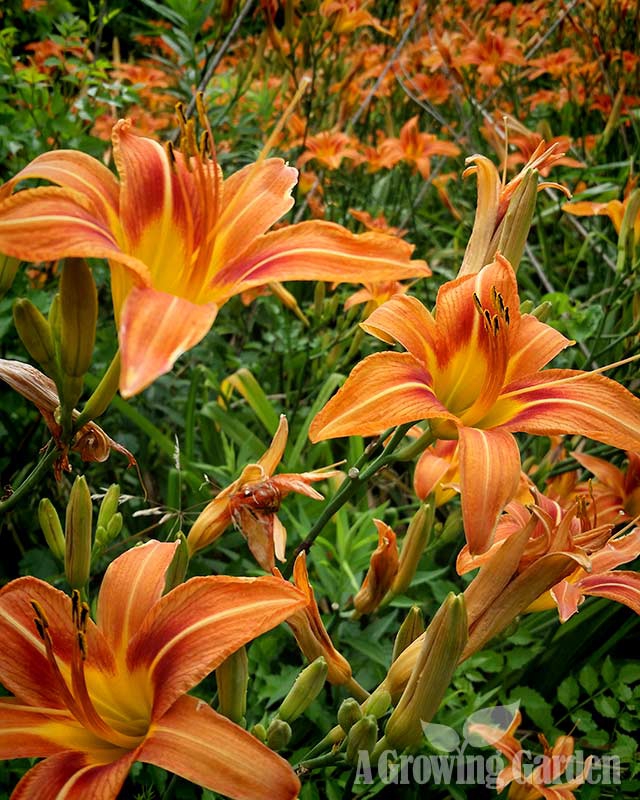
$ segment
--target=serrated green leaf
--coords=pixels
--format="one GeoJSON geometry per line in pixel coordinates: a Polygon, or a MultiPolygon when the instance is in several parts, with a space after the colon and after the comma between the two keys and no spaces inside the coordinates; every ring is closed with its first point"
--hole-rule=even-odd
{"type": "Polygon", "coordinates": [[[571,720],[578,728],[586,733],[588,733],[597,729],[597,724],[594,720],[592,714],[584,709],[580,709],[570,715],[571,720]]]}
{"type": "Polygon", "coordinates": [[[607,656],[602,666],[601,670],[603,679],[610,685],[613,684],[617,677],[617,671],[610,656],[607,656]]]}
{"type": "Polygon", "coordinates": [[[640,663],[627,663],[620,668],[618,675],[618,679],[625,684],[632,684],[640,680],[640,663]]]}
{"type": "Polygon", "coordinates": [[[616,717],[620,709],[620,704],[614,697],[606,695],[600,695],[594,698],[594,706],[601,715],[611,719],[616,717]]]}
{"type": "Polygon", "coordinates": [[[570,709],[576,705],[578,701],[580,690],[577,680],[573,676],[569,676],[564,679],[558,687],[557,694],[558,700],[565,708],[570,709]]]}
{"type": "Polygon", "coordinates": [[[624,734],[617,735],[617,737],[611,749],[611,753],[619,756],[623,760],[630,759],[638,752],[638,742],[633,738],[624,734]]]}
{"type": "Polygon", "coordinates": [[[551,713],[551,706],[540,693],[535,690],[528,687],[517,687],[510,697],[510,702],[519,701],[529,717],[535,725],[543,731],[549,730],[553,728],[553,719],[551,713]]]}

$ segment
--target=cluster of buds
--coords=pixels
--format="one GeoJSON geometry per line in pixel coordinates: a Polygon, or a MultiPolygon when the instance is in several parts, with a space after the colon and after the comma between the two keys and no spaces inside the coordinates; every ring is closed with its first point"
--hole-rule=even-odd
{"type": "Polygon", "coordinates": [[[91,494],[84,476],[78,476],[73,483],[67,505],[64,532],[56,509],[48,498],[41,499],[38,510],[39,522],[49,549],[57,560],[64,563],[65,576],[72,589],[83,590],[90,578],[92,561],[98,553],[111,543],[120,533],[123,523],[122,514],[117,511],[120,494],[120,486],[112,485],[105,493],[99,511],[95,539],[93,535],[91,494]]]}

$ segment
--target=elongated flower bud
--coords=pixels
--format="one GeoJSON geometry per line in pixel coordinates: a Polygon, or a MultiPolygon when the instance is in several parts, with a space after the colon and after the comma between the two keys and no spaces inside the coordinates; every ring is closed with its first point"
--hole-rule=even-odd
{"type": "Polygon", "coordinates": [[[221,714],[237,724],[243,724],[245,719],[248,681],[248,661],[246,647],[242,647],[221,663],[215,671],[218,694],[218,710],[221,714]]]}
{"type": "Polygon", "coordinates": [[[50,500],[47,498],[42,498],[39,504],[38,511],[39,522],[48,546],[55,558],[61,561],[65,559],[65,539],[61,523],[57,512],[50,500]]]}
{"type": "Polygon", "coordinates": [[[421,609],[417,606],[413,606],[408,613],[400,627],[396,636],[392,656],[393,663],[403,651],[424,632],[424,618],[421,609]]]}
{"type": "Polygon", "coordinates": [[[349,764],[357,765],[360,753],[365,750],[369,755],[375,747],[378,732],[377,727],[377,718],[369,713],[353,725],[348,733],[346,747],[346,759],[349,764]]]}
{"type": "Polygon", "coordinates": [[[88,399],[83,408],[76,422],[77,427],[81,427],[88,422],[96,419],[104,413],[112,401],[117,391],[120,377],[120,354],[118,352],[107,369],[100,382],[88,399]]]}
{"type": "Polygon", "coordinates": [[[404,748],[415,747],[421,742],[423,736],[422,723],[431,721],[443,698],[467,641],[467,619],[463,596],[450,593],[432,620],[425,634],[421,649],[406,687],[386,726],[385,738],[392,747],[404,748]]]}
{"type": "Polygon", "coordinates": [[[190,558],[187,540],[183,533],[179,532],[176,538],[179,543],[172,561],[167,570],[165,580],[165,593],[184,582],[190,558]]]}
{"type": "Polygon", "coordinates": [[[393,596],[404,593],[410,585],[415,575],[422,554],[432,535],[435,507],[434,503],[428,503],[420,506],[410,523],[403,541],[396,575],[391,588],[391,592],[393,596]]]}
{"type": "Polygon", "coordinates": [[[328,669],[327,662],[321,655],[299,673],[291,689],[283,701],[277,714],[278,718],[290,723],[299,717],[311,704],[319,694],[326,681],[328,669]]]}
{"type": "Polygon", "coordinates": [[[19,259],[0,254],[0,299],[8,292],[12,285],[20,263],[19,259]]]}
{"type": "Polygon", "coordinates": [[[31,301],[24,299],[19,299],[14,303],[13,310],[14,323],[18,334],[29,354],[35,361],[39,363],[48,375],[54,377],[56,373],[55,346],[50,326],[47,320],[31,301]]]}
{"type": "Polygon", "coordinates": [[[90,368],[95,341],[95,335],[98,313],[97,291],[91,270],[83,259],[67,259],[62,274],[60,282],[61,346],[60,360],[63,371],[69,377],[81,378],[90,368]]]}
{"type": "Polygon", "coordinates": [[[67,508],[65,530],[65,572],[69,585],[75,589],[82,589],[89,580],[92,548],[92,505],[90,493],[84,476],[78,476],[72,487],[67,508]]]}
{"type": "Polygon", "coordinates": [[[522,182],[518,185],[509,202],[506,214],[498,230],[499,235],[496,244],[492,244],[487,255],[490,261],[498,251],[509,261],[516,273],[520,263],[530,229],[535,209],[538,187],[538,172],[534,169],[529,169],[522,175],[522,182]]]}
{"type": "Polygon", "coordinates": [[[97,523],[97,527],[102,527],[106,529],[111,519],[117,511],[119,502],[120,492],[120,488],[118,484],[112,484],[107,490],[101,502],[98,514],[97,523]]]}

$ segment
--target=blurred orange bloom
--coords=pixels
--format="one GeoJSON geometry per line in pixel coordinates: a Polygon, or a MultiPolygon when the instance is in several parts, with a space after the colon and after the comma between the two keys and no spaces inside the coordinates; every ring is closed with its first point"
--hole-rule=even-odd
{"type": "Polygon", "coordinates": [[[343,132],[335,131],[324,131],[309,137],[306,141],[306,149],[296,162],[301,166],[313,159],[331,170],[335,170],[339,168],[344,158],[353,159],[360,159],[360,154],[354,146],[354,139],[343,132]]]}
{"type": "Polygon", "coordinates": [[[411,118],[402,128],[399,138],[390,138],[383,141],[379,148],[386,158],[394,158],[394,163],[404,160],[418,170],[425,180],[429,178],[431,168],[431,157],[438,155],[453,157],[459,155],[460,149],[453,143],[437,139],[435,135],[418,131],[418,115],[411,118]]]}

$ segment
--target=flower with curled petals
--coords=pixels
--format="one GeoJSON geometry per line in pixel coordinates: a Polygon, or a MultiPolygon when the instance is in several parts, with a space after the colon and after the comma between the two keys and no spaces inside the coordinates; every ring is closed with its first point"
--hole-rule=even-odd
{"type": "Polygon", "coordinates": [[[309,429],[312,441],[351,435],[374,436],[393,426],[427,419],[435,438],[458,439],[462,512],[469,549],[476,555],[490,548],[498,515],[519,489],[520,455],[513,432],[548,435],[562,433],[578,434],[622,448],[636,449],[640,439],[640,401],[616,382],[596,373],[565,369],[541,370],[544,365],[572,342],[530,314],[520,314],[516,279],[510,263],[500,256],[476,274],[462,276],[440,287],[433,315],[414,297],[398,295],[373,312],[361,327],[387,343],[399,342],[408,352],[381,352],[367,357],[354,369],[343,386],[314,419],[309,429]]]}
{"type": "Polygon", "coordinates": [[[169,370],[177,358],[198,343],[211,328],[220,307],[232,297],[256,286],[291,280],[323,280],[331,282],[399,279],[431,274],[423,261],[411,261],[412,245],[378,233],[355,235],[339,225],[323,221],[308,221],[267,232],[295,203],[290,194],[297,181],[298,171],[278,158],[262,158],[224,179],[215,157],[213,139],[202,106],[199,114],[205,130],[198,144],[194,121],[181,118],[182,136],[179,151],[137,134],[129,120],[119,120],[112,130],[113,152],[120,181],[100,162],[79,151],[59,150],[40,155],[0,189],[0,252],[28,261],[54,260],[69,256],[107,258],[111,268],[112,292],[122,359],[120,389],[123,396],[135,395],[169,370]],[[57,185],[12,192],[17,184],[28,179],[43,179],[57,185]]]}
{"type": "Polygon", "coordinates": [[[271,445],[257,463],[247,465],[237,479],[219,493],[202,511],[188,534],[187,541],[190,553],[194,553],[212,543],[233,523],[246,539],[252,554],[265,571],[271,572],[275,565],[275,557],[284,562],[287,532],[277,514],[282,500],[288,493],[295,492],[320,501],[324,497],[309,484],[342,474],[338,471],[327,468],[305,473],[273,475],[283,456],[288,436],[288,422],[283,414],[271,445]]]}
{"type": "Polygon", "coordinates": [[[237,648],[278,624],[305,604],[300,591],[276,578],[195,577],[164,595],[165,574],[174,556],[176,544],[153,541],[124,553],[107,568],[98,599],[96,624],[90,619],[88,606],[75,591],[72,598],[39,579],[28,577],[16,579],[0,590],[0,681],[14,696],[0,698],[0,752],[2,759],[45,757],[22,778],[12,795],[12,800],[115,799],[134,761],[152,763],[218,793],[240,800],[291,800],[297,796],[300,784],[288,764],[244,730],[212,710],[208,704],[187,693],[237,648]]]}

